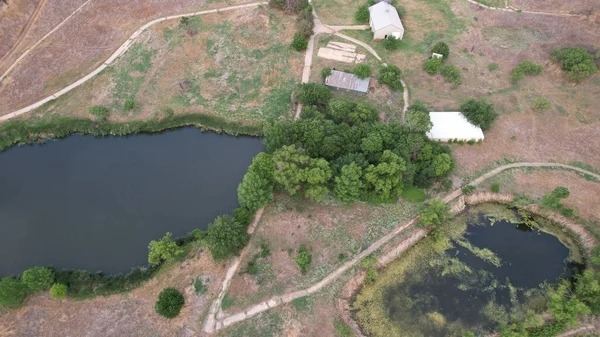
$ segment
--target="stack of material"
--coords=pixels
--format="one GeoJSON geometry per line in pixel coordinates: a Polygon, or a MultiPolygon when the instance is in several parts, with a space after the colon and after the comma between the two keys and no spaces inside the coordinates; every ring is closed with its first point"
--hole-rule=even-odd
{"type": "Polygon", "coordinates": [[[320,48],[318,52],[318,56],[324,58],[342,62],[351,63],[359,63],[364,62],[366,57],[364,54],[360,54],[356,53],[356,46],[352,44],[345,43],[339,42],[329,42],[327,47],[320,48]]]}

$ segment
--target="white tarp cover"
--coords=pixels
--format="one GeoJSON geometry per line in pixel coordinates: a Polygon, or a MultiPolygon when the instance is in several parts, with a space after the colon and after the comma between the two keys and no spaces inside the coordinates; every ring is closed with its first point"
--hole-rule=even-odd
{"type": "Polygon", "coordinates": [[[468,121],[461,112],[430,112],[430,118],[433,125],[432,129],[427,134],[428,137],[433,140],[447,141],[451,139],[466,140],[464,141],[473,140],[484,140],[484,134],[480,127],[475,126],[468,121]]]}
{"type": "Polygon", "coordinates": [[[381,2],[368,8],[370,13],[370,17],[373,25],[372,28],[376,30],[392,25],[404,31],[404,28],[395,7],[391,6],[391,5],[384,2],[381,2]]]}

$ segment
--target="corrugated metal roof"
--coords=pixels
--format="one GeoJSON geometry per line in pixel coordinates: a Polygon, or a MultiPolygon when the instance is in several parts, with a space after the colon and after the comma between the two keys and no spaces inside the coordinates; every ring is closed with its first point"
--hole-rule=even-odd
{"type": "Polygon", "coordinates": [[[431,112],[429,113],[433,128],[426,134],[430,139],[446,141],[450,139],[469,140],[473,139],[474,140],[484,139],[484,135],[480,127],[471,124],[461,112],[431,112]]]}
{"type": "Polygon", "coordinates": [[[377,30],[392,25],[404,31],[404,29],[396,9],[391,5],[384,2],[379,3],[369,7],[370,16],[374,29],[377,30]]]}
{"type": "Polygon", "coordinates": [[[366,93],[368,90],[370,79],[370,77],[363,79],[358,78],[356,75],[335,70],[332,70],[331,75],[327,76],[325,80],[326,85],[338,88],[366,93]]]}

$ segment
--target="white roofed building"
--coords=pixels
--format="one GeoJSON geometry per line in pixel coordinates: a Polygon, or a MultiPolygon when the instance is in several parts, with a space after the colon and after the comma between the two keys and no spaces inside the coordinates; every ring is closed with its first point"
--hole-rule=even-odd
{"type": "Polygon", "coordinates": [[[460,140],[467,141],[471,140],[478,141],[484,139],[484,134],[480,127],[471,124],[461,112],[430,112],[430,118],[433,125],[431,129],[427,134],[430,139],[440,141],[446,142],[450,140],[460,140]]]}
{"type": "Polygon", "coordinates": [[[383,1],[380,2],[369,7],[370,17],[369,23],[375,38],[373,39],[378,40],[386,39],[392,36],[402,40],[404,33],[404,28],[397,11],[395,7],[383,1]]]}

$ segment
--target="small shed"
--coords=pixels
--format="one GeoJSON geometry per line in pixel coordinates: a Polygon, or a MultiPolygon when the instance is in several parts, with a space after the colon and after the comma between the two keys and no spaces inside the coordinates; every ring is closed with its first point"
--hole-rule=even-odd
{"type": "Polygon", "coordinates": [[[461,112],[429,112],[430,118],[433,125],[431,129],[427,134],[429,139],[446,142],[452,139],[457,140],[469,141],[470,140],[478,141],[484,139],[484,134],[480,127],[471,124],[461,112]]]}
{"type": "Polygon", "coordinates": [[[369,24],[374,35],[374,40],[382,40],[392,36],[399,39],[402,39],[405,31],[399,16],[395,7],[383,1],[369,7],[370,17],[369,24]]]}
{"type": "Polygon", "coordinates": [[[367,94],[369,87],[370,77],[363,79],[358,78],[356,75],[349,73],[341,72],[343,71],[332,70],[330,75],[325,78],[325,85],[338,89],[361,94],[367,94]]]}

